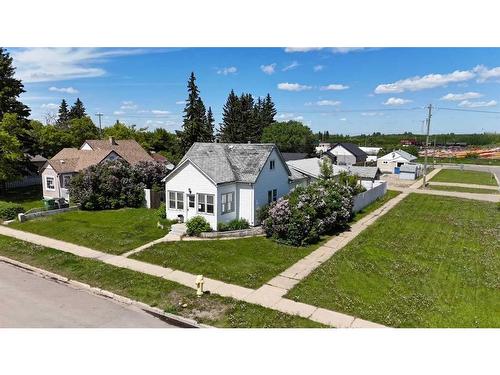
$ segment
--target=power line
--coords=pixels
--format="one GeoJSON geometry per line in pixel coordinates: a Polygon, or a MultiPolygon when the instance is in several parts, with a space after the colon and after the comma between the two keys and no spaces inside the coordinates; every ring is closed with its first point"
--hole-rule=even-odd
{"type": "Polygon", "coordinates": [[[500,114],[500,111],[495,111],[477,110],[469,109],[457,108],[439,107],[436,108],[440,110],[456,111],[465,112],[480,113],[499,114],[500,114]]]}

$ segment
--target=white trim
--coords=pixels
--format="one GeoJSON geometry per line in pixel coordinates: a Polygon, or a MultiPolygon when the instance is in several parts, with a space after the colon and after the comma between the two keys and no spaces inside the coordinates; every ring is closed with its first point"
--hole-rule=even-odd
{"type": "Polygon", "coordinates": [[[51,191],[55,191],[56,190],[55,185],[55,177],[53,176],[45,176],[45,190],[51,191]],[[52,186],[54,187],[50,188],[48,185],[48,179],[51,179],[52,181],[52,186]]]}

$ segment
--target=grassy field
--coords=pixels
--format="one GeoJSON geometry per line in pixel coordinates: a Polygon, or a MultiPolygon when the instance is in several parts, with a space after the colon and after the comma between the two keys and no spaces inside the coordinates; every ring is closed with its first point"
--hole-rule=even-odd
{"type": "Polygon", "coordinates": [[[477,184],[482,185],[497,186],[497,182],[493,175],[489,172],[474,171],[464,170],[447,169],[443,169],[437,173],[434,177],[432,177],[431,181],[436,182],[465,183],[463,184],[477,184]]]}
{"type": "Polygon", "coordinates": [[[117,210],[93,211],[72,211],[33,220],[21,223],[17,222],[10,224],[14,228],[73,243],[114,254],[120,254],[162,237],[169,231],[169,226],[166,222],[164,230],[157,228],[158,218],[155,211],[144,208],[126,208],[117,210]]]}
{"type": "Polygon", "coordinates": [[[26,211],[35,208],[43,207],[42,197],[42,190],[41,186],[32,186],[28,187],[25,187],[7,190],[5,194],[0,195],[0,201],[13,202],[22,205],[26,211]]]}
{"type": "Polygon", "coordinates": [[[495,204],[454,198],[412,194],[362,233],[288,293],[288,298],[342,312],[394,327],[500,327],[500,212],[495,204]]]}
{"type": "Polygon", "coordinates": [[[322,327],[322,325],[303,318],[286,314],[259,306],[213,295],[206,295],[201,298],[197,298],[194,290],[164,279],[109,265],[95,260],[82,258],[63,252],[42,247],[0,235],[0,255],[60,274],[71,279],[86,283],[160,308],[168,312],[194,319],[200,322],[220,327],[249,328],[322,327]],[[187,308],[182,308],[179,304],[187,304],[187,308]]]}
{"type": "Polygon", "coordinates": [[[366,207],[362,210],[356,213],[353,219],[354,222],[359,221],[359,220],[382,206],[390,200],[402,193],[399,191],[391,190],[387,190],[386,194],[383,196],[377,199],[372,203],[366,207]]]}
{"type": "Polygon", "coordinates": [[[153,247],[130,256],[135,259],[196,274],[200,274],[223,281],[251,288],[259,287],[320,246],[319,244],[299,248],[280,244],[264,237],[255,237],[229,240],[210,240],[173,242],[157,244],[153,247]]]}
{"type": "Polygon", "coordinates": [[[472,188],[456,186],[451,186],[431,185],[431,184],[427,187],[433,190],[449,191],[458,192],[476,193],[485,194],[498,194],[499,192],[498,190],[492,189],[472,188]]]}

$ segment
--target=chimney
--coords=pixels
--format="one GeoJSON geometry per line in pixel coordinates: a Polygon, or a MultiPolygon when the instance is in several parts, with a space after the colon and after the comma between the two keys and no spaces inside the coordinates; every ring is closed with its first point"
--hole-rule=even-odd
{"type": "Polygon", "coordinates": [[[117,145],[117,144],[114,137],[112,135],[111,137],[110,135],[109,140],[110,145],[117,145]]]}

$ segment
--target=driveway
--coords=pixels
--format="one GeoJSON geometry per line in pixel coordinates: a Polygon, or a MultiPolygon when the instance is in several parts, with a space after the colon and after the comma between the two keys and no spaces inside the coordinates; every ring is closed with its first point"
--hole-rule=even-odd
{"type": "Polygon", "coordinates": [[[56,328],[60,327],[71,328],[168,328],[172,326],[136,307],[121,304],[57,282],[43,278],[25,271],[7,263],[0,262],[0,328],[56,328]]]}

